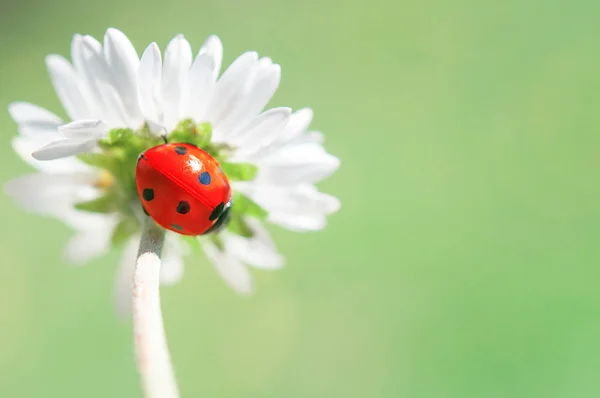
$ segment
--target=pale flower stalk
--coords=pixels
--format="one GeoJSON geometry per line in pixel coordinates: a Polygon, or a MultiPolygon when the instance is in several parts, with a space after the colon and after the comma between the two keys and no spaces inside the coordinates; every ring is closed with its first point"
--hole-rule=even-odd
{"type": "Polygon", "coordinates": [[[142,234],[134,272],[132,301],[134,330],[134,340],[137,364],[146,398],[179,398],[179,393],[172,366],[165,333],[160,303],[159,285],[160,281],[161,254],[165,236],[165,230],[157,226],[149,217],[143,225],[142,234]]]}

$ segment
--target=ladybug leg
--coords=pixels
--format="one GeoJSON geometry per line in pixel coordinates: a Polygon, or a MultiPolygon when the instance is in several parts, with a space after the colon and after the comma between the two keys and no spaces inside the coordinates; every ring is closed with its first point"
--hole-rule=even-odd
{"type": "Polygon", "coordinates": [[[168,145],[168,140],[166,135],[161,135],[161,137],[166,145],[167,143],[168,145]]]}
{"type": "Polygon", "coordinates": [[[204,231],[203,235],[220,232],[225,227],[226,227],[230,219],[231,201],[227,206],[226,208],[216,220],[214,224],[205,232],[204,231]]]}

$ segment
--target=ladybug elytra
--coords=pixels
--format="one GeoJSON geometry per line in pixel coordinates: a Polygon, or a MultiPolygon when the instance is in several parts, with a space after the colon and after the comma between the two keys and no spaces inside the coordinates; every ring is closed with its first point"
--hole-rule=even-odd
{"type": "Polygon", "coordinates": [[[185,235],[199,235],[216,231],[226,223],[232,202],[231,190],[227,177],[221,169],[217,160],[209,154],[196,146],[184,143],[167,143],[148,149],[139,156],[136,168],[136,182],[137,190],[145,212],[164,228],[185,235]]]}

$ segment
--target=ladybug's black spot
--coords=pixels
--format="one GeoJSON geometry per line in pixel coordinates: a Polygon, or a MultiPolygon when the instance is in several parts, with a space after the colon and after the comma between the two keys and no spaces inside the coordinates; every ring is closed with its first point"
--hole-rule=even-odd
{"type": "Polygon", "coordinates": [[[175,152],[179,155],[183,155],[187,153],[187,148],[183,146],[178,146],[175,148],[175,152]]]}
{"type": "Polygon", "coordinates": [[[144,206],[142,206],[143,212],[144,210],[145,215],[150,216],[150,215],[144,206]]]}
{"type": "Polygon", "coordinates": [[[179,231],[183,230],[183,228],[179,225],[175,224],[171,224],[171,228],[175,229],[179,231]]]}
{"type": "Polygon", "coordinates": [[[147,188],[143,190],[143,199],[147,201],[150,201],[154,199],[154,190],[152,189],[147,188]]]}
{"type": "Polygon", "coordinates": [[[224,209],[225,204],[226,203],[222,202],[218,204],[212,212],[209,217],[209,220],[213,221],[215,220],[220,216],[224,209]]]}
{"type": "Polygon", "coordinates": [[[201,173],[198,178],[199,182],[203,185],[209,185],[211,182],[211,177],[209,173],[205,171],[201,173]]]}
{"type": "Polygon", "coordinates": [[[187,214],[190,210],[190,206],[188,202],[186,201],[180,201],[176,209],[177,213],[183,214],[187,214]]]}

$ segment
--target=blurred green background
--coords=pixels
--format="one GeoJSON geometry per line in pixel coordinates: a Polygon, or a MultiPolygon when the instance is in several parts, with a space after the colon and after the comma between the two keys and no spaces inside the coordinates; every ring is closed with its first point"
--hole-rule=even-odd
{"type": "MultiPolygon", "coordinates": [[[[209,34],[218,33],[225,45],[225,65],[246,49],[253,49],[283,65],[283,82],[271,105],[312,106],[316,114],[313,127],[327,133],[327,149],[342,159],[342,168],[320,188],[341,198],[342,208],[325,231],[300,235],[272,228],[280,249],[288,258],[288,266],[279,272],[255,272],[256,292],[252,298],[240,298],[223,284],[202,256],[187,262],[184,282],[163,290],[165,322],[183,397],[306,398],[328,397],[493,398],[599,397],[600,393],[600,190],[598,181],[600,133],[600,4],[592,1],[546,1],[408,0],[336,1],[196,0],[144,1],[5,0],[0,3],[0,108],[15,100],[28,100],[64,115],[45,72],[44,57],[49,53],[68,55],[72,34],[79,32],[101,37],[108,26],[120,27],[141,51],[152,40],[163,48],[173,35],[183,32],[196,51],[209,34]]],[[[141,397],[132,352],[131,324],[115,317],[112,298],[118,250],[78,270],[62,262],[62,249],[71,233],[61,222],[25,213],[4,194],[0,198],[0,397],[141,397]]],[[[10,149],[9,141],[17,129],[5,110],[0,117],[2,132],[0,180],[4,182],[30,170],[10,149]]]]}

